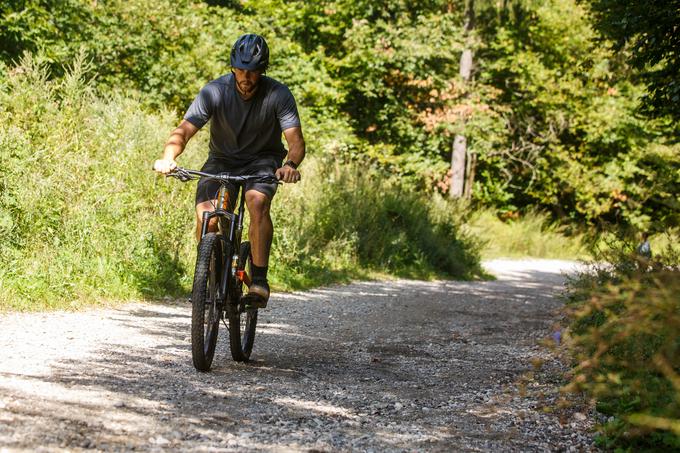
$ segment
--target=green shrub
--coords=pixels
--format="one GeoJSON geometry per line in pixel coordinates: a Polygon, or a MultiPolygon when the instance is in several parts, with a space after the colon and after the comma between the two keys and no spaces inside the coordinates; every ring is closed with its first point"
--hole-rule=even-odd
{"type": "Polygon", "coordinates": [[[596,398],[598,411],[612,418],[602,428],[601,444],[607,448],[620,447],[638,449],[667,449],[680,448],[680,332],[680,263],[677,250],[669,249],[651,261],[635,256],[632,245],[619,247],[600,257],[600,263],[570,282],[570,296],[573,313],[570,345],[577,361],[568,388],[572,390],[582,390],[596,398]]]}

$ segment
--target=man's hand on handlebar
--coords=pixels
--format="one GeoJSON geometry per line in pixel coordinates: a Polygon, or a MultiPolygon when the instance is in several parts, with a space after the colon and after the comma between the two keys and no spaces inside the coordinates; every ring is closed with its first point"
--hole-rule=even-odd
{"type": "Polygon", "coordinates": [[[177,164],[175,160],[169,159],[160,159],[156,160],[153,167],[154,171],[161,173],[166,175],[172,172],[177,168],[177,164]]]}
{"type": "Polygon", "coordinates": [[[284,165],[284,166],[276,170],[275,176],[281,181],[288,183],[296,183],[300,181],[301,177],[300,172],[288,165],[284,165]]]}

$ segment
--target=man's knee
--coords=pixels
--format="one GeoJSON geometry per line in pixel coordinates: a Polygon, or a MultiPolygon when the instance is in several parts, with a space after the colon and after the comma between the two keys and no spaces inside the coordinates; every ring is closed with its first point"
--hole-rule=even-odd
{"type": "Polygon", "coordinates": [[[256,221],[267,218],[270,208],[271,201],[268,196],[260,192],[253,190],[251,190],[246,193],[246,204],[248,208],[251,220],[256,221]]]}
{"type": "MultiPolygon", "coordinates": [[[[196,205],[196,211],[197,226],[200,227],[203,221],[203,217],[205,212],[210,212],[214,211],[214,206],[215,202],[213,199],[213,202],[209,201],[201,202],[196,205]]],[[[209,220],[209,226],[212,227],[216,224],[218,218],[214,217],[209,220]]]]}

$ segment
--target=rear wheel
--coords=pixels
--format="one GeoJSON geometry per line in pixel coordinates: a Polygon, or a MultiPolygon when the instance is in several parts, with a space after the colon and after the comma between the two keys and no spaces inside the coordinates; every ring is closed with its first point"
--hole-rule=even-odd
{"type": "Polygon", "coordinates": [[[198,371],[206,371],[210,369],[213,359],[216,345],[221,314],[221,308],[218,296],[218,289],[223,266],[222,241],[215,233],[208,233],[201,239],[198,250],[192,293],[192,318],[191,335],[193,364],[198,371]]]}
{"type": "MultiPolygon", "coordinates": [[[[243,307],[240,301],[244,291],[244,284],[242,280],[238,280],[234,291],[235,299],[233,303],[238,305],[238,309],[231,310],[229,317],[229,324],[230,346],[233,359],[237,361],[248,361],[253,348],[258,312],[256,308],[251,308],[243,307]]],[[[243,242],[240,247],[239,256],[237,267],[237,271],[244,271],[248,281],[252,274],[252,262],[250,242],[243,242]]]]}

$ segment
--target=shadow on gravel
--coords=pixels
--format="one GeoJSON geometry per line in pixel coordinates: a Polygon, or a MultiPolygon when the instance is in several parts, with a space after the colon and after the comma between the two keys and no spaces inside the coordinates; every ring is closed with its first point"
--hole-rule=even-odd
{"type": "MultiPolygon", "coordinates": [[[[35,437],[35,445],[108,449],[256,450],[269,449],[365,450],[538,449],[550,448],[559,440],[560,425],[543,413],[536,415],[530,400],[507,410],[496,409],[502,399],[512,400],[516,380],[531,370],[530,359],[545,354],[536,347],[536,341],[548,334],[556,301],[545,297],[554,281],[537,271],[506,282],[368,282],[277,296],[272,301],[271,308],[261,313],[253,361],[245,366],[230,360],[226,330],[222,329],[212,373],[198,373],[192,367],[189,340],[190,306],[146,307],[114,315],[117,322],[132,329],[140,338],[132,346],[114,341],[100,346],[89,358],[55,362],[49,376],[11,375],[23,383],[20,389],[0,388],[0,396],[13,395],[7,409],[16,422],[33,424],[31,433],[43,431],[42,437],[35,437]],[[544,431],[529,432],[539,423],[554,425],[552,437],[544,431]],[[34,399],[36,391],[43,397],[36,410],[20,401],[34,399]],[[548,285],[527,283],[525,279],[549,281],[548,285]]],[[[27,444],[18,438],[4,445],[11,448],[27,444]]]]}

